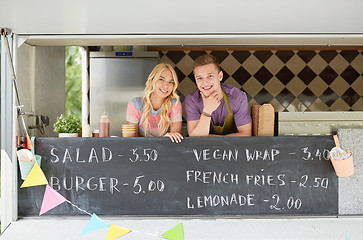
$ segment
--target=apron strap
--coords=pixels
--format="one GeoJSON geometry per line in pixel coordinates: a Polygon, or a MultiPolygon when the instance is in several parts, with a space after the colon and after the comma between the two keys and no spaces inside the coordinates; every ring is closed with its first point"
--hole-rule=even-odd
{"type": "Polygon", "coordinates": [[[227,108],[228,114],[232,113],[232,111],[231,111],[229,103],[227,94],[223,91],[223,95],[225,103],[227,108]]]}

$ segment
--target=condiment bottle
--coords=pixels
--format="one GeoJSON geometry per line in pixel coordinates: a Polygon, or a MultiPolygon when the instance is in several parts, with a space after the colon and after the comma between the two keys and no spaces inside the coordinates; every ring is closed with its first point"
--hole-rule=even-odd
{"type": "Polygon", "coordinates": [[[100,116],[99,123],[99,137],[109,137],[110,120],[110,119],[105,111],[101,117],[100,116]]]}
{"type": "Polygon", "coordinates": [[[84,123],[82,127],[82,137],[90,137],[90,126],[87,121],[87,119],[84,119],[83,123],[84,123]]]}

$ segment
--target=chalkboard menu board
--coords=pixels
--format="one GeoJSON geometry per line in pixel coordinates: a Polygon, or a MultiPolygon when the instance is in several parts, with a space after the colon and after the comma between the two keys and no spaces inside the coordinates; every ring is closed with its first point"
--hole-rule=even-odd
{"type": "MultiPolygon", "coordinates": [[[[42,168],[50,185],[72,203],[82,209],[100,215],[139,215],[162,216],[225,216],[262,215],[336,215],[338,211],[338,181],[328,156],[330,149],[335,145],[332,136],[321,136],[317,137],[204,137],[186,138],[180,144],[173,143],[167,138],[38,138],[35,142],[35,153],[42,156],[42,168]]],[[[45,186],[19,189],[19,216],[38,215],[42,202],[45,186]]],[[[83,213],[69,203],[65,202],[45,214],[50,215],[77,215],[83,213]]]]}

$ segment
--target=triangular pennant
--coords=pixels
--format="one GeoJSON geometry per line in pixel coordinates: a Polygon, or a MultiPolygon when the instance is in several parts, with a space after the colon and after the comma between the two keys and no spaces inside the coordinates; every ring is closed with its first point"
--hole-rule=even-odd
{"type": "Polygon", "coordinates": [[[183,228],[182,223],[180,223],[168,231],[159,236],[159,237],[172,240],[184,240],[183,228]]]}
{"type": "Polygon", "coordinates": [[[107,234],[106,239],[107,240],[113,240],[122,236],[130,232],[133,229],[126,229],[113,224],[112,223],[107,234]]]}
{"type": "Polygon", "coordinates": [[[98,230],[103,228],[108,227],[111,225],[107,223],[102,220],[95,214],[93,214],[90,220],[85,228],[85,229],[79,234],[82,235],[98,230]]]}
{"type": "Polygon", "coordinates": [[[28,133],[26,131],[26,142],[25,146],[26,144],[25,149],[33,149],[33,147],[30,140],[28,133]]]}
{"type": "Polygon", "coordinates": [[[21,188],[26,187],[42,185],[48,184],[48,182],[43,172],[37,163],[35,163],[28,175],[27,177],[21,186],[21,188]]]}
{"type": "Polygon", "coordinates": [[[39,216],[50,210],[64,202],[68,200],[64,198],[64,197],[48,185],[47,184],[41,208],[39,215],[39,216]]]}

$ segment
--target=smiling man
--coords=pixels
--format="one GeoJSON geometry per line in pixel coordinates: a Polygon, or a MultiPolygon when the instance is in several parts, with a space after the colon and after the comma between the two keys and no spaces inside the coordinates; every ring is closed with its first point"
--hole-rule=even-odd
{"type": "Polygon", "coordinates": [[[223,74],[215,57],[209,54],[205,54],[197,58],[193,65],[193,72],[198,89],[186,96],[185,101],[185,108],[188,132],[189,136],[251,136],[252,132],[252,126],[247,97],[245,93],[233,86],[221,82],[223,78],[223,74]]]}

